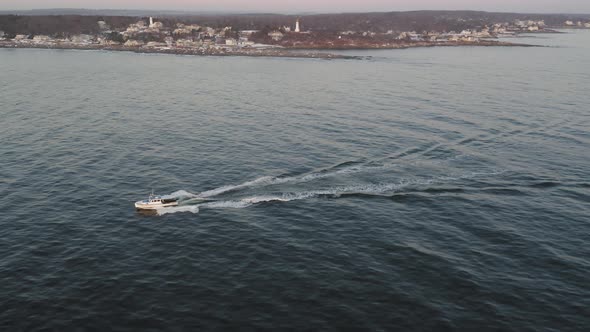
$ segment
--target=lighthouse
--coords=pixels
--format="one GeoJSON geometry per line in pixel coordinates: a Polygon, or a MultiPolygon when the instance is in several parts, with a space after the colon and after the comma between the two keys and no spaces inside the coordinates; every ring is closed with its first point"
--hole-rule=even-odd
{"type": "Polygon", "coordinates": [[[300,31],[300,23],[298,18],[296,21],[295,32],[299,33],[300,31]]]}

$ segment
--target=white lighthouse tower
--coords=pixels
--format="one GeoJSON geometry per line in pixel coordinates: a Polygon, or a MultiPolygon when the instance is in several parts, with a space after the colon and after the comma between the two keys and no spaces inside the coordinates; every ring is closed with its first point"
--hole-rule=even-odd
{"type": "Polygon", "coordinates": [[[150,17],[149,20],[150,24],[149,22],[149,27],[152,28],[154,27],[154,24],[153,17],[150,17]]]}
{"type": "Polygon", "coordinates": [[[295,32],[299,33],[300,31],[300,23],[298,18],[296,21],[295,32]]]}

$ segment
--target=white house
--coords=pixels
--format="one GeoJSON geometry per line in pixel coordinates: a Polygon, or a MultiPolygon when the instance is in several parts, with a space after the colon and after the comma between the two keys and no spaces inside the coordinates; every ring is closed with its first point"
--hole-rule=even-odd
{"type": "Polygon", "coordinates": [[[53,39],[52,37],[45,35],[37,35],[33,37],[33,41],[38,43],[52,41],[53,39]]]}
{"type": "Polygon", "coordinates": [[[143,44],[143,42],[136,40],[128,39],[124,44],[124,46],[129,47],[135,47],[142,46],[143,44]]]}
{"type": "Polygon", "coordinates": [[[92,42],[93,36],[91,35],[83,34],[79,34],[81,35],[76,35],[71,38],[72,42],[79,44],[88,44],[92,42]]]}
{"type": "Polygon", "coordinates": [[[268,35],[270,37],[275,41],[278,41],[282,39],[284,35],[279,31],[271,31],[273,32],[269,32],[268,35]]]}

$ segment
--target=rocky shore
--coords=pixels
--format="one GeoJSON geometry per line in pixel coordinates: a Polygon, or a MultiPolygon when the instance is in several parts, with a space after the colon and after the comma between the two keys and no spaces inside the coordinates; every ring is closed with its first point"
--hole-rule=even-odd
{"type": "Polygon", "coordinates": [[[365,44],[361,46],[344,46],[320,44],[316,44],[298,45],[297,47],[281,48],[213,48],[205,49],[183,48],[158,48],[138,47],[119,45],[106,45],[92,44],[86,45],[64,44],[47,44],[21,43],[10,41],[0,41],[0,48],[27,48],[42,49],[87,50],[120,51],[139,53],[170,54],[179,55],[212,56],[234,56],[267,57],[309,58],[322,59],[366,59],[366,56],[357,56],[328,53],[331,51],[353,50],[388,49],[405,49],[423,47],[447,47],[470,46],[485,46],[490,47],[494,46],[509,47],[538,47],[538,45],[534,45],[496,41],[482,41],[470,42],[466,41],[448,42],[422,42],[379,44],[365,44]]]}
{"type": "Polygon", "coordinates": [[[199,49],[177,48],[159,48],[131,47],[120,45],[97,45],[93,44],[89,45],[55,44],[50,45],[46,44],[25,44],[12,42],[0,41],[0,48],[58,49],[67,50],[92,50],[115,51],[121,51],[138,53],[155,54],[189,55],[202,56],[238,56],[261,57],[277,57],[300,58],[331,59],[364,59],[367,57],[334,54],[312,50],[305,52],[301,50],[294,50],[279,48],[270,48],[260,49],[252,48],[230,49],[199,49]]]}
{"type": "Polygon", "coordinates": [[[361,50],[384,49],[403,49],[429,47],[454,47],[467,46],[500,47],[543,47],[539,45],[507,42],[494,40],[480,40],[478,41],[455,41],[433,42],[420,41],[416,42],[390,43],[376,44],[372,44],[368,43],[360,45],[342,45],[320,44],[308,44],[289,47],[289,49],[312,50],[361,50]]]}

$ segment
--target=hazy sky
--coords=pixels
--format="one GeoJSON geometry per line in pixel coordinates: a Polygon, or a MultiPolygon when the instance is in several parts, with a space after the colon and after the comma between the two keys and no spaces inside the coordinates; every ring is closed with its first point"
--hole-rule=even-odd
{"type": "Polygon", "coordinates": [[[47,8],[87,8],[110,9],[159,9],[182,10],[215,10],[285,12],[303,12],[307,11],[328,12],[359,11],[385,11],[431,9],[465,9],[494,11],[590,13],[590,0],[362,0],[308,0],[288,1],[266,0],[0,0],[0,10],[47,8]]]}

